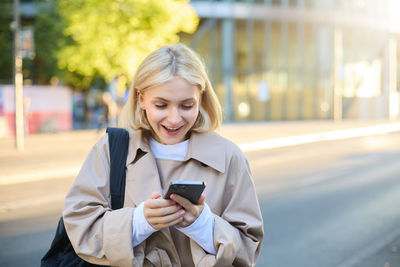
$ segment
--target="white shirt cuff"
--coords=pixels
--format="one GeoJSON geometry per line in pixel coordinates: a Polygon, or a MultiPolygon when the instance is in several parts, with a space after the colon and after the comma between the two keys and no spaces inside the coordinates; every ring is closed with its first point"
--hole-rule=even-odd
{"type": "Polygon", "coordinates": [[[143,206],[144,208],[144,202],[142,202],[135,208],[132,214],[132,237],[133,247],[135,247],[141,243],[146,239],[153,233],[157,231],[156,229],[155,229],[149,224],[144,215],[143,206]]]}
{"type": "Polygon", "coordinates": [[[216,255],[216,250],[214,244],[214,216],[206,202],[202,211],[198,218],[190,225],[186,227],[175,227],[180,231],[193,240],[199,245],[206,251],[210,254],[216,255]]]}

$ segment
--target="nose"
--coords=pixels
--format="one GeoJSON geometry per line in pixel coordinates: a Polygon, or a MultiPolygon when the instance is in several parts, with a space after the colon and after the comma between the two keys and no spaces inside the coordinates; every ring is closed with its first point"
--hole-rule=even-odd
{"type": "Polygon", "coordinates": [[[178,108],[176,107],[171,107],[168,111],[168,116],[167,118],[168,122],[174,125],[178,124],[181,120],[181,116],[178,108]]]}

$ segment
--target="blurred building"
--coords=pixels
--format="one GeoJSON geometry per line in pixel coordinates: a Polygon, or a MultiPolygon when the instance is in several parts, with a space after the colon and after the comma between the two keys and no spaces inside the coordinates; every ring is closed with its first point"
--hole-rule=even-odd
{"type": "Polygon", "coordinates": [[[195,0],[191,2],[201,19],[201,23],[195,35],[184,37],[204,58],[209,69],[210,76],[220,99],[223,103],[226,117],[231,120],[282,120],[358,118],[365,119],[398,118],[399,114],[399,48],[400,18],[397,13],[400,8],[400,2],[395,0],[237,0],[215,1],[195,0]]]}
{"type": "MultiPolygon", "coordinates": [[[[55,132],[71,130],[73,125],[72,118],[72,92],[69,87],[61,86],[40,86],[33,85],[29,86],[24,86],[24,98],[23,102],[24,120],[24,126],[25,134],[44,132],[55,132]]],[[[14,95],[15,93],[13,85],[0,85],[0,137],[13,135],[15,132],[15,106],[14,95]]]]}
{"type": "MultiPolygon", "coordinates": [[[[395,0],[211,0],[193,0],[189,2],[197,12],[201,20],[199,27],[194,35],[182,35],[182,41],[190,45],[204,57],[213,85],[224,107],[226,120],[295,120],[351,118],[358,119],[399,119],[399,106],[400,70],[397,66],[400,58],[399,40],[400,28],[400,17],[397,13],[400,8],[400,1],[395,0]]],[[[37,11],[35,4],[40,0],[21,0],[21,14],[26,19],[33,19],[37,11]]]]}

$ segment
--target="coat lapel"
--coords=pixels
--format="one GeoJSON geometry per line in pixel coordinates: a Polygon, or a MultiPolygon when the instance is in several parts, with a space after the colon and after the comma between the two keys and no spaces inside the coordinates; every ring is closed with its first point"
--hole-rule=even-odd
{"type": "Polygon", "coordinates": [[[157,192],[162,193],[161,185],[157,167],[155,160],[151,152],[150,152],[143,155],[140,159],[133,163],[127,166],[127,171],[126,190],[125,194],[126,196],[125,201],[133,206],[136,206],[150,198],[152,192],[157,192]]]}

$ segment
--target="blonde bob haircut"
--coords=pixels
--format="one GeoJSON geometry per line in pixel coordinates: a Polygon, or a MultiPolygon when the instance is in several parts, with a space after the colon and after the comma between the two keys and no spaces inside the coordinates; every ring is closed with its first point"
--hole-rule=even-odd
{"type": "Polygon", "coordinates": [[[215,131],[220,125],[222,120],[222,113],[220,104],[209,80],[203,63],[195,52],[185,45],[179,43],[174,45],[162,47],[148,55],[139,66],[134,77],[133,83],[129,93],[128,99],[123,108],[119,120],[119,126],[127,129],[129,128],[137,130],[152,130],[148,122],[145,111],[141,109],[138,102],[139,94],[144,92],[147,88],[164,83],[174,77],[179,77],[183,78],[192,84],[198,87],[201,93],[199,113],[195,123],[191,130],[199,133],[215,131]]]}

